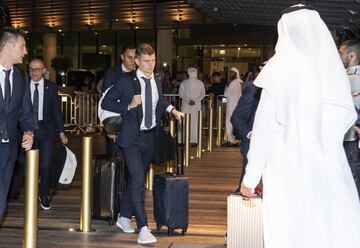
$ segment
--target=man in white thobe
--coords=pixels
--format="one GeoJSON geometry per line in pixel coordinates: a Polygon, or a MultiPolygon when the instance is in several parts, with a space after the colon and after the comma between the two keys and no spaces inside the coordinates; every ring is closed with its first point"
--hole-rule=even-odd
{"type": "Polygon", "coordinates": [[[231,82],[230,83],[225,89],[224,96],[225,96],[227,100],[226,105],[226,120],[225,125],[226,123],[227,141],[229,141],[223,145],[225,146],[236,146],[238,142],[233,134],[233,127],[230,121],[231,116],[238,102],[238,101],[242,94],[241,85],[243,82],[240,78],[240,74],[238,69],[234,67],[233,66],[230,70],[230,78],[231,82]]]}
{"type": "Polygon", "coordinates": [[[350,92],[350,85],[333,39],[326,25],[314,9],[303,5],[296,5],[284,11],[278,25],[278,38],[275,55],[267,63],[254,82],[256,86],[263,88],[252,131],[247,169],[241,188],[241,194],[254,198],[252,191],[263,177],[264,243],[266,248],[358,248],[360,243],[360,206],[356,188],[343,148],[343,136],[355,121],[357,116],[350,92]]]}
{"type": "Polygon", "coordinates": [[[197,143],[198,111],[201,110],[201,102],[205,95],[205,89],[204,85],[202,81],[198,80],[197,75],[197,69],[193,67],[189,67],[187,73],[188,71],[189,78],[181,83],[179,90],[179,96],[182,100],[181,112],[185,113],[189,113],[191,116],[191,133],[190,137],[192,145],[197,143]]]}

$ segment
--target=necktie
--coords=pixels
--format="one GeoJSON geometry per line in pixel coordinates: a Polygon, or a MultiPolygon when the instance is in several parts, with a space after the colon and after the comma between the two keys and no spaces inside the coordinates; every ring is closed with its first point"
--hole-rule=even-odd
{"type": "Polygon", "coordinates": [[[35,127],[37,130],[38,126],[38,116],[39,100],[39,93],[38,89],[39,83],[35,83],[35,88],[33,96],[33,108],[35,123],[35,127]]]}
{"type": "Polygon", "coordinates": [[[4,96],[5,102],[5,108],[7,112],[10,104],[11,94],[10,76],[11,69],[9,70],[4,70],[5,74],[5,98],[4,96]]]}
{"type": "Polygon", "coordinates": [[[149,129],[152,125],[152,92],[150,79],[148,79],[144,77],[141,78],[145,81],[146,86],[145,87],[145,127],[149,129]]]}

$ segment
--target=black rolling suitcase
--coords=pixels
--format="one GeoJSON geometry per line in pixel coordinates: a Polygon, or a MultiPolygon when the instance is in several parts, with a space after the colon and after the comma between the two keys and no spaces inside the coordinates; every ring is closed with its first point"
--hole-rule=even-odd
{"type": "Polygon", "coordinates": [[[189,197],[189,181],[187,177],[179,175],[168,173],[154,175],[154,182],[153,193],[154,211],[154,215],[157,228],[157,231],[160,231],[162,225],[166,225],[168,228],[168,235],[171,235],[175,229],[182,229],[182,235],[186,232],[188,227],[189,197]]]}
{"type": "Polygon", "coordinates": [[[154,175],[153,196],[153,202],[154,216],[157,228],[157,231],[160,231],[162,225],[166,225],[168,228],[168,235],[172,235],[174,229],[182,229],[182,234],[184,235],[188,227],[189,205],[189,179],[183,175],[183,171],[182,161],[180,162],[178,158],[182,157],[180,151],[180,157],[177,142],[176,143],[177,170],[177,174],[168,173],[158,174],[154,175]]]}
{"type": "Polygon", "coordinates": [[[121,156],[95,155],[93,161],[93,186],[92,209],[92,215],[93,219],[104,220],[109,221],[109,224],[112,225],[117,221],[117,217],[120,209],[120,201],[122,198],[125,186],[124,181],[124,163],[121,156]]]}

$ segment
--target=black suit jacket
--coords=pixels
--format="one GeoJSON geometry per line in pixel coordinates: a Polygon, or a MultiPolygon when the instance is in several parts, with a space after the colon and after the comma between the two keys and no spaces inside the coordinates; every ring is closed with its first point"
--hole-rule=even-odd
{"type": "Polygon", "coordinates": [[[20,120],[20,126],[23,131],[34,131],[34,121],[30,96],[30,92],[31,91],[27,90],[28,86],[27,81],[25,73],[18,68],[14,66],[13,69],[13,80],[11,98],[9,107],[8,111],[5,111],[5,101],[2,94],[0,94],[0,139],[4,139],[9,138],[11,144],[17,144],[18,140],[18,126],[17,124],[20,120]]]}
{"type": "MultiPolygon", "coordinates": [[[[120,131],[117,136],[117,143],[122,147],[126,147],[133,144],[134,140],[139,136],[140,130],[141,121],[143,116],[142,109],[142,105],[139,105],[138,107],[128,110],[128,106],[132,99],[135,94],[135,87],[134,81],[140,83],[136,77],[136,70],[132,73],[127,73],[120,76],[112,88],[108,92],[103,100],[102,105],[103,109],[122,114],[123,120],[122,127],[120,131]]],[[[166,109],[169,105],[163,98],[162,88],[160,82],[156,81],[159,97],[156,108],[156,121],[157,125],[156,128],[160,128],[161,119],[162,115],[166,109]]]]}
{"type": "Polygon", "coordinates": [[[241,141],[241,151],[243,155],[247,154],[249,147],[250,140],[247,136],[252,129],[255,115],[257,108],[259,100],[259,95],[262,90],[251,83],[246,87],[243,92],[231,117],[231,122],[241,141]]]}
{"type": "Polygon", "coordinates": [[[102,89],[102,93],[106,91],[109,87],[115,84],[115,83],[122,74],[124,74],[123,70],[122,72],[122,68],[121,64],[107,70],[106,71],[104,75],[102,89]]]}
{"type": "Polygon", "coordinates": [[[57,85],[48,80],[44,80],[44,88],[43,111],[43,119],[44,123],[43,127],[47,129],[47,131],[52,132],[62,132],[64,131],[64,127],[63,120],[61,115],[61,111],[58,93],[58,89],[57,85]]]}

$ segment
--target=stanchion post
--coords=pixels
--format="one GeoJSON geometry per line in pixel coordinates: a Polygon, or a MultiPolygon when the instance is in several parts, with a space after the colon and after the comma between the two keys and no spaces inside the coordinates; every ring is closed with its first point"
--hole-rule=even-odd
{"type": "Polygon", "coordinates": [[[152,191],[153,189],[154,172],[154,168],[152,163],[150,164],[149,173],[149,190],[152,191]]]}
{"type": "Polygon", "coordinates": [[[202,156],[202,131],[203,127],[202,122],[203,117],[201,109],[199,112],[198,110],[198,127],[196,128],[198,128],[197,132],[198,130],[197,145],[197,158],[201,158],[202,156]]]}
{"type": "Polygon", "coordinates": [[[208,145],[207,149],[210,153],[212,151],[213,147],[213,127],[214,119],[213,121],[214,114],[214,110],[215,109],[211,108],[209,110],[209,120],[208,137],[208,145]]]}
{"type": "Polygon", "coordinates": [[[149,170],[146,175],[145,182],[145,189],[148,190],[149,190],[150,186],[149,182],[150,184],[149,179],[149,170]]]}
{"type": "Polygon", "coordinates": [[[39,150],[30,150],[26,152],[25,184],[25,196],[24,231],[23,248],[37,248],[37,241],[38,219],[38,188],[39,166],[39,150]]]}
{"type": "Polygon", "coordinates": [[[92,168],[93,148],[93,144],[92,137],[83,137],[82,142],[82,195],[81,202],[80,225],[80,232],[92,232],[92,221],[91,217],[92,213],[92,168]]]}
{"type": "Polygon", "coordinates": [[[218,113],[217,128],[217,137],[216,144],[217,146],[221,146],[222,132],[222,106],[220,103],[218,107],[218,111],[217,115],[218,113]]]}
{"type": "Polygon", "coordinates": [[[184,165],[185,167],[189,167],[190,159],[190,145],[191,121],[191,117],[189,113],[186,113],[185,116],[185,142],[184,149],[184,165]]]}

